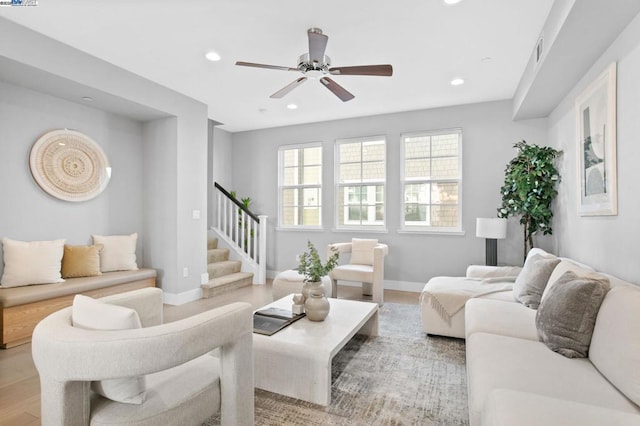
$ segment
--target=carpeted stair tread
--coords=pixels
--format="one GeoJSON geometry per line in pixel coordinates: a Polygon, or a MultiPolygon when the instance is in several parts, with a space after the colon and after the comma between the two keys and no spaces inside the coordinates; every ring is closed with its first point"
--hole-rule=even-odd
{"type": "Polygon", "coordinates": [[[208,298],[224,292],[247,286],[251,286],[253,282],[253,273],[247,272],[237,272],[232,274],[227,275],[211,279],[208,283],[201,285],[204,298],[208,298]]]}
{"type": "Polygon", "coordinates": [[[218,246],[218,239],[216,238],[209,238],[207,242],[207,248],[210,249],[216,249],[218,246]]]}
{"type": "Polygon", "coordinates": [[[209,274],[210,279],[216,278],[235,273],[240,272],[242,264],[241,261],[232,260],[220,261],[222,262],[211,263],[207,265],[207,269],[209,274]]]}
{"type": "Polygon", "coordinates": [[[216,249],[208,249],[207,254],[207,263],[214,263],[229,260],[229,256],[230,250],[226,249],[214,248],[216,249]]]}

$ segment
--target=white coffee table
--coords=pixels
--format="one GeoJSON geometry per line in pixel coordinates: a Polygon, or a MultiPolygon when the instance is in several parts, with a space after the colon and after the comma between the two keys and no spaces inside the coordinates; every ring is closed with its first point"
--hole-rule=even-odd
{"type": "MultiPolygon", "coordinates": [[[[255,386],[261,389],[326,406],[331,402],[331,363],[333,358],[356,333],[376,336],[378,332],[378,303],[372,303],[329,298],[331,308],[328,316],[323,322],[313,322],[304,317],[271,336],[267,336],[254,333],[253,337],[255,386]]],[[[291,296],[287,296],[261,308],[273,307],[291,309],[291,296]]]]}

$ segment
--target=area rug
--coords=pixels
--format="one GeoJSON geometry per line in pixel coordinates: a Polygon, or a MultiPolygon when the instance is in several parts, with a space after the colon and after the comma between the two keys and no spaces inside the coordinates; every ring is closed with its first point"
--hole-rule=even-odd
{"type": "MultiPolygon", "coordinates": [[[[337,354],[332,363],[332,400],[328,408],[261,390],[255,391],[255,425],[468,425],[464,340],[427,336],[421,330],[419,306],[387,303],[380,310],[379,337],[356,336],[337,354]]],[[[205,425],[219,425],[219,418],[211,418],[205,425]]]]}

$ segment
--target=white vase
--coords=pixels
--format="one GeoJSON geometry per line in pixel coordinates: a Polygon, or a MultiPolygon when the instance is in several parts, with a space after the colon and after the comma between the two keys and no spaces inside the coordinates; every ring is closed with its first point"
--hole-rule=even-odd
{"type": "Polygon", "coordinates": [[[305,281],[303,286],[302,289],[302,293],[306,301],[308,299],[313,292],[320,293],[324,296],[325,294],[323,283],[321,281],[313,282],[305,281]]]}
{"type": "Polygon", "coordinates": [[[328,301],[323,292],[322,293],[313,291],[315,292],[311,292],[310,297],[305,300],[305,310],[307,318],[311,321],[323,321],[327,317],[330,310],[330,305],[328,301]]]}

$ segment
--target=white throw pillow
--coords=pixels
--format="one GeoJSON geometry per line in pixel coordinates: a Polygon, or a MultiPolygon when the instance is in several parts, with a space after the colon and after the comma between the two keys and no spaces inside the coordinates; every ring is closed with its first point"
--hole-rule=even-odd
{"type": "MultiPolygon", "coordinates": [[[[121,330],[141,328],[141,322],[135,310],[121,306],[108,304],[83,295],[76,295],[73,302],[72,315],[72,322],[74,327],[92,330],[121,330]]],[[[105,380],[92,383],[92,389],[97,393],[105,397],[118,402],[133,404],[142,404],[146,397],[146,382],[144,376],[137,377],[105,380]]]]}
{"type": "Polygon", "coordinates": [[[64,281],[61,276],[61,262],[64,251],[64,240],[24,242],[3,238],[4,270],[0,287],[15,287],[33,284],[59,283],[64,281]]]}
{"type": "Polygon", "coordinates": [[[352,238],[352,251],[350,263],[353,264],[369,265],[373,265],[374,260],[374,256],[373,249],[378,243],[378,239],[360,239],[352,238]]]}
{"type": "Polygon", "coordinates": [[[130,235],[120,235],[110,236],[92,235],[94,244],[102,244],[103,248],[100,253],[100,268],[101,272],[119,271],[128,270],[138,270],[136,259],[137,232],[130,235]]]}

